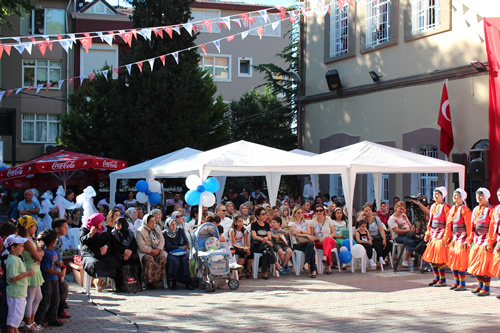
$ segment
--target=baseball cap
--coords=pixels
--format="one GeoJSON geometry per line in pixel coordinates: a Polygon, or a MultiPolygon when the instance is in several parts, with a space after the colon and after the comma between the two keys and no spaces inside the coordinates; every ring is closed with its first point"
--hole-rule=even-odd
{"type": "Polygon", "coordinates": [[[13,235],[9,235],[4,241],[4,244],[5,248],[9,248],[11,246],[15,244],[21,244],[25,243],[28,239],[26,238],[22,238],[21,236],[14,234],[13,235]]]}

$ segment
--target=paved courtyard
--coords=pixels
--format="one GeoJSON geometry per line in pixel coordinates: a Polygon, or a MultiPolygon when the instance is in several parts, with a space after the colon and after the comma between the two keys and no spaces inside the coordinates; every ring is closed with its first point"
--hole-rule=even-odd
{"type": "MultiPolygon", "coordinates": [[[[192,291],[181,289],[175,291],[160,289],[132,294],[105,292],[97,293],[93,290],[91,302],[80,291],[80,287],[72,283],[68,311],[74,315],[62,328],[46,328],[47,332],[274,332],[328,331],[333,332],[436,332],[496,332],[500,330],[500,300],[493,296],[481,298],[467,292],[455,292],[445,288],[427,287],[432,274],[387,271],[369,271],[365,274],[335,271],[332,275],[322,275],[314,280],[304,273],[299,277],[291,274],[278,278],[241,281],[240,289],[232,291],[225,284],[215,292],[208,293],[200,289],[192,291]]],[[[492,292],[500,295],[500,280],[492,281],[492,292]]],[[[467,277],[468,287],[473,285],[474,278],[467,277]]]]}

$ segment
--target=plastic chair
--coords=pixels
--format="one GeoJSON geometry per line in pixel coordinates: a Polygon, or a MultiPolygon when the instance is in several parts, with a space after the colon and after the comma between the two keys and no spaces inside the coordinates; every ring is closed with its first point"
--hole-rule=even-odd
{"type": "Polygon", "coordinates": [[[292,256],[293,267],[296,275],[299,276],[302,268],[304,266],[305,258],[305,253],[299,250],[294,250],[292,256]]]}
{"type": "Polygon", "coordinates": [[[393,242],[392,255],[392,257],[390,257],[391,263],[392,268],[394,269],[393,257],[394,259],[397,250],[398,257],[403,255],[404,254],[403,250],[404,248],[404,244],[400,243],[393,242]]]}

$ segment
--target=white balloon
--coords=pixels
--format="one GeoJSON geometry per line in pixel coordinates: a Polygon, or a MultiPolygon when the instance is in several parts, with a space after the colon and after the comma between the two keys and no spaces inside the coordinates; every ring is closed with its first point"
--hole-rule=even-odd
{"type": "Polygon", "coordinates": [[[210,207],[214,205],[215,201],[215,196],[213,193],[206,191],[205,191],[201,193],[200,198],[200,204],[206,207],[210,207]]]}
{"type": "Polygon", "coordinates": [[[196,190],[198,186],[202,184],[200,177],[196,175],[191,175],[186,178],[186,185],[189,189],[194,190],[196,190]]]}
{"type": "Polygon", "coordinates": [[[365,248],[360,244],[355,244],[352,248],[351,252],[353,257],[356,258],[362,258],[362,256],[364,256],[366,252],[365,248]]]}
{"type": "Polygon", "coordinates": [[[144,203],[148,201],[148,196],[143,192],[138,192],[136,196],[136,200],[140,203],[144,203]]]}
{"type": "Polygon", "coordinates": [[[149,190],[153,193],[160,193],[161,191],[161,183],[155,180],[154,181],[148,182],[148,186],[149,190]]]}
{"type": "Polygon", "coordinates": [[[341,247],[340,248],[340,253],[348,250],[347,247],[343,246],[341,247]]]}

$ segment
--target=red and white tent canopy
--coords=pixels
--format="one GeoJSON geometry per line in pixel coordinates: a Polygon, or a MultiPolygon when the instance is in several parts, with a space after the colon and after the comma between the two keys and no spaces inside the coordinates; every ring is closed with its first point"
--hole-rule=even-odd
{"type": "Polygon", "coordinates": [[[60,150],[39,157],[27,162],[0,171],[0,184],[7,188],[42,188],[44,189],[56,187],[61,184],[66,188],[70,181],[77,182],[83,180],[88,183],[92,182],[109,180],[108,172],[119,170],[127,167],[128,163],[124,161],[108,158],[60,150]]]}

